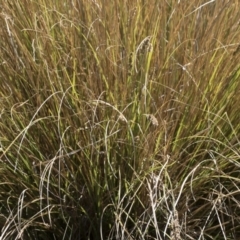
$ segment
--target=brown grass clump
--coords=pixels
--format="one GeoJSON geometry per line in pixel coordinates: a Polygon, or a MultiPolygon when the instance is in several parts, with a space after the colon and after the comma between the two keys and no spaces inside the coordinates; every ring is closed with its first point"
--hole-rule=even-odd
{"type": "Polygon", "coordinates": [[[240,130],[239,117],[240,85],[239,78],[240,72],[238,64],[240,35],[238,1],[157,1],[106,1],[101,0],[75,1],[23,0],[2,2],[0,13],[0,80],[0,210],[0,239],[87,239],[101,240],[200,239],[236,240],[240,238],[239,146],[240,130]]]}

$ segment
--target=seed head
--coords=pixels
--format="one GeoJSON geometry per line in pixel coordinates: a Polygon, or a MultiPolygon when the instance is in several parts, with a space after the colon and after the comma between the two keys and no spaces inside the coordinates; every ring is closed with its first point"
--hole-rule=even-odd
{"type": "Polygon", "coordinates": [[[157,127],[159,125],[158,121],[154,115],[150,114],[144,114],[151,123],[153,126],[157,127]]]}

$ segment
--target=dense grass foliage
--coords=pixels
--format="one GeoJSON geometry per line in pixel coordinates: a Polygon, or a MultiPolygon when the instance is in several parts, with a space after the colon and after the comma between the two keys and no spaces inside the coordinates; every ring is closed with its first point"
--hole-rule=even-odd
{"type": "Polygon", "coordinates": [[[240,239],[240,105],[240,67],[239,63],[240,49],[239,5],[238,1],[128,0],[124,1],[86,0],[61,1],[57,0],[17,0],[1,2],[0,25],[0,120],[0,239],[82,239],[101,240],[200,239],[240,239]]]}

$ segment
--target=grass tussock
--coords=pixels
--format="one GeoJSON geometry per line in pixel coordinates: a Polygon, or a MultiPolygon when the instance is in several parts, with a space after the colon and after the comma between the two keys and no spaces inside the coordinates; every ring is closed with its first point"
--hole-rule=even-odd
{"type": "Polygon", "coordinates": [[[240,191],[239,187],[240,171],[239,135],[240,69],[238,64],[240,36],[238,2],[234,1],[148,1],[49,1],[21,0],[23,1],[2,1],[0,16],[0,81],[0,119],[0,221],[1,239],[107,239],[111,240],[164,239],[178,240],[183,239],[240,239],[240,191]]]}

